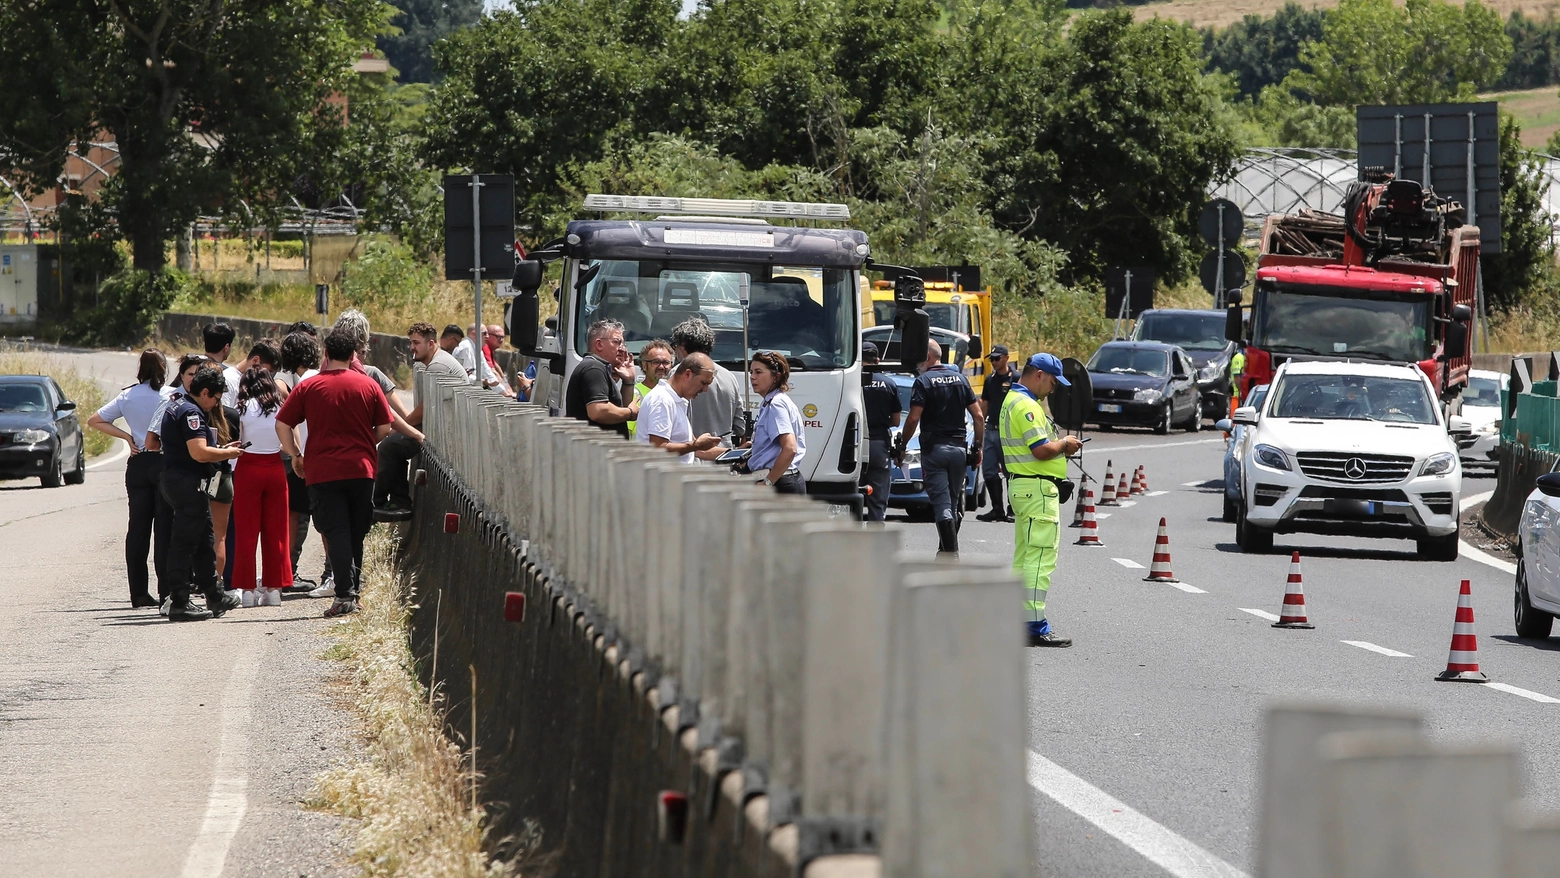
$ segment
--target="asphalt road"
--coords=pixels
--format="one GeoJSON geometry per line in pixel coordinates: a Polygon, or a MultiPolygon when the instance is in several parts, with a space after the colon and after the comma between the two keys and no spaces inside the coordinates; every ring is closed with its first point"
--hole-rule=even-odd
{"type": "MultiPolygon", "coordinates": [[[[0,876],[218,877],[347,875],[352,827],[347,821],[301,808],[316,774],[356,753],[352,717],[330,696],[332,667],[319,657],[327,647],[324,601],[290,598],[279,608],[235,610],[219,621],[171,624],[151,610],[130,610],[122,546],[126,515],[122,445],[90,465],[84,485],[41,489],[36,480],[0,482],[0,558],[6,559],[0,589],[0,876]]],[[[68,355],[113,392],[134,380],[133,354],[97,352],[68,355]]],[[[305,551],[305,570],[319,569],[318,538],[305,551]]]]}
{"type": "MultiPolygon", "coordinates": [[[[1178,876],[1182,878],[1252,874],[1262,711],[1274,699],[1305,698],[1407,708],[1423,713],[1432,737],[1448,741],[1504,741],[1520,746],[1525,756],[1525,792],[1543,808],[1560,808],[1560,749],[1553,746],[1560,705],[1560,638],[1541,644],[1516,640],[1511,619],[1513,575],[1467,557],[1454,562],[1419,562],[1412,542],[1279,534],[1273,555],[1244,556],[1234,544],[1234,526],[1221,521],[1223,434],[1090,433],[1083,463],[1097,479],[1111,459],[1118,474],[1144,464],[1151,493],[1125,508],[1100,510],[1103,548],[1075,547],[1078,529],[1065,529],[1047,612],[1058,631],[1076,639],[1073,649],[1028,649],[1031,778],[1039,867],[1047,876],[1178,876]],[[1493,682],[1527,692],[1433,681],[1446,663],[1460,580],[1471,579],[1481,667],[1493,682]],[[1283,598],[1291,550],[1300,554],[1311,630],[1283,630],[1247,610],[1276,614],[1283,598]],[[1160,517],[1167,518],[1174,572],[1190,590],[1145,581],[1160,517]]],[[[961,541],[964,560],[1010,559],[1013,526],[966,520],[961,541]]],[[[915,551],[936,551],[932,524],[908,524],[909,544],[915,551]]],[[[1493,478],[1464,478],[1464,498],[1493,490],[1493,478]]]]}

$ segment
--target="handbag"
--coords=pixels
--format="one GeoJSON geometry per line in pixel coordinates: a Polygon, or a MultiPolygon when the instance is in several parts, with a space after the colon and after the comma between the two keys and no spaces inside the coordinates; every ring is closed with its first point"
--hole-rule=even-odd
{"type": "Polygon", "coordinates": [[[233,481],[231,471],[221,470],[204,481],[205,490],[211,500],[218,503],[231,503],[233,499],[233,481]]]}

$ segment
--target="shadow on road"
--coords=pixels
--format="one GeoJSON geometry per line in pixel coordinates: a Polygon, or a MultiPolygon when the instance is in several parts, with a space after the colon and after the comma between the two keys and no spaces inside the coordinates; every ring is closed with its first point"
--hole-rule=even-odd
{"type": "MultiPolygon", "coordinates": [[[[1423,561],[1415,551],[1395,551],[1295,545],[1285,544],[1276,540],[1273,551],[1265,554],[1276,556],[1285,556],[1297,551],[1304,557],[1396,561],[1423,561]]],[[[1233,554],[1244,554],[1236,543],[1231,542],[1214,544],[1217,551],[1233,554]]]]}
{"type": "Polygon", "coordinates": [[[1560,652],[1560,639],[1551,638],[1540,640],[1520,638],[1514,635],[1503,635],[1492,635],[1492,640],[1501,641],[1504,645],[1525,647],[1545,651],[1553,651],[1560,652]]]}

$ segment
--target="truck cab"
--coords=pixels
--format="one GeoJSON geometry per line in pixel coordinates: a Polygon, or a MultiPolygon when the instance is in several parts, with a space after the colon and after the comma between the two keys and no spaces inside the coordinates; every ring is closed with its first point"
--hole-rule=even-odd
{"type": "MultiPolygon", "coordinates": [[[[991,339],[992,315],[992,290],[988,287],[984,289],[966,289],[955,279],[946,281],[928,280],[924,282],[926,301],[924,307],[932,328],[946,330],[969,337],[968,354],[963,370],[977,396],[981,393],[990,364],[985,358],[985,342],[991,339]]],[[[896,305],[892,280],[878,280],[871,285],[872,326],[893,325],[896,305]]],[[[916,269],[926,274],[933,273],[924,269],[916,269]]]]}

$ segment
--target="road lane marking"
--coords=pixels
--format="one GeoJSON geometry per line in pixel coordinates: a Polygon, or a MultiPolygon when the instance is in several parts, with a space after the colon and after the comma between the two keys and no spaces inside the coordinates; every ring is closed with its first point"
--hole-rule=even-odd
{"type": "Polygon", "coordinates": [[[1488,501],[1493,495],[1493,491],[1489,491],[1478,494],[1460,498],[1459,503],[1459,513],[1479,504],[1488,501]]]}
{"type": "MultiPolygon", "coordinates": [[[[1516,564],[1492,556],[1465,541],[1459,540],[1460,552],[1471,560],[1481,563],[1514,576],[1516,572],[1516,564]]],[[[1493,494],[1493,490],[1462,498],[1459,502],[1459,517],[1463,511],[1489,500],[1493,494]]]]}
{"type": "Polygon", "coordinates": [[[1096,519],[1099,520],[1107,519],[1111,517],[1112,513],[1106,512],[1101,513],[1097,512],[1096,515],[1096,519]]]}
{"type": "Polygon", "coordinates": [[[1160,490],[1156,491],[1147,492],[1144,496],[1149,497],[1154,497],[1170,493],[1166,491],[1160,490]]]}
{"type": "Polygon", "coordinates": [[[1143,565],[1130,559],[1122,558],[1112,558],[1115,562],[1129,569],[1146,569],[1143,565]]]}
{"type": "Polygon", "coordinates": [[[1028,781],[1031,787],[1113,837],[1175,878],[1248,878],[1245,874],[1213,854],[1116,799],[1030,749],[1028,755],[1028,781]]]}
{"type": "Polygon", "coordinates": [[[1413,657],[1412,655],[1380,646],[1369,642],[1350,640],[1344,640],[1340,642],[1356,647],[1391,657],[1402,657],[1406,658],[1413,657]]]}
{"type": "Polygon", "coordinates": [[[1165,584],[1187,593],[1196,594],[1206,594],[1206,591],[1182,582],[1166,582],[1165,584]]]}
{"type": "Polygon", "coordinates": [[[1560,699],[1506,684],[1495,682],[1485,683],[1486,688],[1494,689],[1542,703],[1551,704],[1560,704],[1560,699]]]}
{"type": "Polygon", "coordinates": [[[1278,622],[1281,618],[1276,615],[1259,609],[1247,608],[1236,608],[1241,611],[1258,617],[1271,622],[1278,622]]]}
{"type": "Polygon", "coordinates": [[[221,705],[219,750],[214,766],[204,819],[190,848],[180,878],[221,878],[231,843],[241,825],[247,809],[247,765],[252,745],[249,736],[251,696],[259,665],[255,651],[251,648],[240,653],[225,687],[221,705]]]}
{"type": "Polygon", "coordinates": [[[1117,505],[1121,508],[1128,508],[1136,505],[1138,501],[1127,500],[1125,501],[1120,501],[1117,505]]]}
{"type": "Polygon", "coordinates": [[[1185,483],[1182,483],[1181,487],[1201,487],[1210,480],[1199,480],[1185,483]]]}
{"type": "Polygon", "coordinates": [[[129,456],[129,445],[120,441],[116,441],[117,448],[116,451],[106,457],[98,459],[94,462],[87,464],[85,469],[89,471],[117,462],[129,456]]]}

